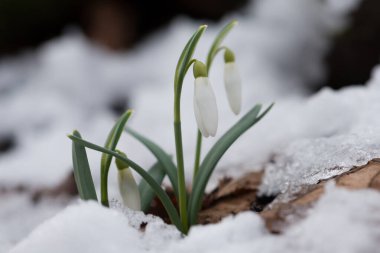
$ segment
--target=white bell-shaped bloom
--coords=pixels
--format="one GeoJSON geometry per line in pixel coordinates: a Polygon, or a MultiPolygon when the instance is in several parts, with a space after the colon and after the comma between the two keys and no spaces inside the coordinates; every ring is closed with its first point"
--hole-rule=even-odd
{"type": "MultiPolygon", "coordinates": [[[[127,207],[133,210],[140,211],[141,209],[141,204],[140,193],[137,185],[132,173],[131,172],[127,163],[119,159],[114,159],[118,170],[118,180],[119,190],[123,200],[123,204],[127,207]]],[[[126,158],[128,157],[122,152],[117,150],[115,151],[126,158]]]]}
{"type": "Polygon", "coordinates": [[[218,123],[218,113],[215,95],[210,83],[208,77],[201,76],[195,79],[194,96],[194,111],[198,127],[200,131],[204,137],[215,136],[217,131],[218,123]]]}
{"type": "Polygon", "coordinates": [[[133,210],[140,211],[141,209],[141,203],[139,190],[135,180],[129,168],[123,168],[125,169],[118,170],[118,178],[119,190],[123,200],[124,205],[129,208],[133,210]]]}
{"type": "Polygon", "coordinates": [[[231,62],[226,62],[224,69],[224,78],[225,88],[229,104],[231,109],[236,115],[240,113],[241,109],[242,91],[241,82],[241,78],[235,62],[231,62]]]}

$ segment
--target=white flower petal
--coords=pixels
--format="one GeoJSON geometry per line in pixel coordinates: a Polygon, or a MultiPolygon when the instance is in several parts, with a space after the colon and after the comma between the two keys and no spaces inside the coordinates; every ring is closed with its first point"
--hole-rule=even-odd
{"type": "Polygon", "coordinates": [[[236,115],[240,113],[241,109],[241,103],[242,91],[240,74],[239,73],[236,65],[234,62],[230,62],[225,64],[224,74],[224,78],[225,88],[227,96],[231,109],[236,115]]]}
{"type": "Polygon", "coordinates": [[[195,113],[199,119],[197,119],[198,126],[202,133],[206,137],[211,136],[215,136],[217,131],[218,123],[218,113],[215,95],[207,77],[199,77],[195,79],[194,100],[195,108],[195,113]]]}
{"type": "Polygon", "coordinates": [[[141,209],[141,204],[140,195],[137,184],[136,183],[132,174],[129,168],[124,168],[126,169],[118,170],[118,178],[119,190],[123,200],[124,205],[133,210],[140,211],[141,209]]]}
{"type": "Polygon", "coordinates": [[[201,114],[199,110],[198,105],[196,100],[196,96],[194,94],[194,111],[196,120],[198,127],[198,128],[204,137],[209,137],[209,135],[203,123],[203,118],[202,120],[201,114]]]}

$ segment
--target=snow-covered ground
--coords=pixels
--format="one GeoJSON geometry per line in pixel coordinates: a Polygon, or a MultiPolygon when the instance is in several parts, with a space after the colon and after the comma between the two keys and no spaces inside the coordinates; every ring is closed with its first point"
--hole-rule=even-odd
{"type": "MultiPolygon", "coordinates": [[[[337,92],[326,89],[311,96],[306,85],[324,78],[323,57],[328,48],[331,37],[345,27],[347,14],[360,0],[287,0],[261,0],[217,24],[210,24],[197,49],[196,56],[203,60],[214,37],[220,28],[233,17],[240,21],[225,42],[235,53],[243,81],[243,114],[256,103],[268,104],[276,100],[275,107],[262,122],[246,133],[227,153],[220,162],[209,189],[221,175],[238,176],[248,171],[266,168],[266,175],[260,191],[265,194],[278,193],[342,173],[354,165],[360,165],[375,157],[380,157],[380,119],[375,116],[380,110],[380,70],[375,69],[371,81],[364,86],[353,86],[337,92]]],[[[78,31],[68,31],[66,35],[45,44],[39,50],[15,58],[0,60],[0,135],[11,134],[15,136],[17,145],[10,153],[0,156],[0,186],[11,187],[22,185],[35,189],[57,185],[71,170],[71,144],[66,134],[77,128],[86,139],[102,144],[115,119],[108,107],[114,99],[127,100],[135,113],[129,124],[162,145],[169,152],[174,153],[174,141],[172,129],[172,83],[176,61],[186,41],[200,23],[181,18],[176,20],[168,27],[153,35],[137,48],[125,54],[111,54],[90,43],[78,31]]],[[[332,187],[311,212],[309,217],[280,236],[268,235],[258,215],[246,213],[227,219],[220,224],[194,228],[186,239],[180,239],[177,232],[157,219],[150,223],[143,234],[130,224],[146,217],[103,208],[93,203],[82,203],[71,205],[53,218],[43,223],[22,241],[38,224],[63,208],[68,201],[47,200],[33,206],[26,195],[1,195],[0,222],[0,251],[8,250],[21,240],[12,252],[93,252],[152,251],[215,252],[222,248],[227,252],[276,252],[288,250],[294,252],[372,252],[380,235],[376,210],[380,209],[380,194],[370,191],[350,192],[332,187]],[[315,231],[321,235],[315,238],[315,231]]],[[[190,72],[184,83],[182,108],[184,144],[187,179],[191,180],[196,128],[192,109],[193,79],[190,72]]],[[[210,76],[218,100],[220,124],[216,138],[204,140],[204,151],[237,120],[228,107],[222,82],[222,57],[217,57],[210,76]]],[[[119,147],[131,158],[147,168],[155,159],[138,142],[124,135],[119,147]]],[[[97,186],[99,181],[99,153],[89,151],[90,161],[97,186]]],[[[115,173],[111,170],[110,180],[111,196],[118,199],[115,173]]]]}
{"type": "Polygon", "coordinates": [[[186,238],[181,238],[178,232],[171,227],[164,224],[161,220],[128,211],[124,214],[116,210],[106,209],[95,203],[82,203],[70,206],[53,218],[43,223],[22,242],[9,252],[12,253],[31,252],[29,253],[50,252],[53,248],[56,253],[77,252],[87,253],[102,252],[116,253],[125,251],[136,252],[199,252],[211,253],[218,252],[255,252],[268,253],[283,252],[288,253],[300,252],[324,253],[333,252],[341,253],[360,252],[378,252],[379,247],[380,229],[378,225],[380,221],[378,213],[380,209],[380,193],[369,190],[363,190],[355,192],[337,188],[329,184],[327,193],[308,214],[307,218],[289,229],[281,236],[273,235],[268,233],[262,221],[257,214],[250,212],[241,213],[235,217],[229,217],[223,220],[220,224],[194,227],[186,238]],[[135,223],[137,219],[149,222],[144,233],[140,231],[130,223],[135,223]]]}

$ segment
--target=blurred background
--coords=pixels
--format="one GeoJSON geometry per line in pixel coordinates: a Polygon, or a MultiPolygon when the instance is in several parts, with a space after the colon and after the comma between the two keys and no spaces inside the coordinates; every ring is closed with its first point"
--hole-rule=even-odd
{"type": "Polygon", "coordinates": [[[223,0],[219,1],[215,0],[204,1],[196,0],[192,1],[186,0],[141,1],[133,0],[81,0],[55,1],[39,0],[32,2],[25,0],[6,0],[0,2],[1,18],[1,38],[0,51],[1,55],[11,54],[27,48],[38,46],[45,41],[61,34],[68,25],[77,27],[95,42],[111,50],[123,50],[130,49],[150,33],[166,25],[174,18],[180,15],[184,15],[191,18],[212,21],[218,21],[226,14],[242,8],[247,4],[248,0],[223,0]]]}
{"type": "MultiPolygon", "coordinates": [[[[204,57],[217,32],[232,19],[238,19],[239,25],[226,40],[226,44],[235,52],[244,82],[243,110],[247,110],[257,102],[287,101],[291,103],[306,98],[327,87],[338,90],[350,85],[365,85],[379,61],[380,51],[380,0],[165,0],[159,1],[137,0],[0,0],[0,236],[0,250],[9,248],[20,240],[42,221],[50,217],[70,203],[77,194],[71,170],[71,146],[66,134],[76,128],[88,139],[99,144],[103,143],[116,117],[128,108],[135,108],[136,115],[129,124],[156,141],[173,153],[171,97],[173,76],[176,62],[187,40],[199,25],[206,23],[209,27],[197,50],[196,57],[204,57]],[[19,217],[26,217],[21,225],[19,217]]],[[[271,159],[274,143],[289,141],[291,135],[272,141],[255,143],[251,140],[268,130],[264,128],[233,147],[221,164],[220,173],[230,173],[225,169],[237,164],[247,169],[258,168],[271,159]]],[[[195,131],[191,96],[183,96],[185,158],[192,162],[195,131]]],[[[154,160],[143,147],[129,139],[120,146],[144,166],[149,166],[154,160]]],[[[219,133],[228,128],[233,117],[225,101],[221,99],[220,111],[222,116],[219,133]]],[[[218,58],[211,73],[213,84],[222,83],[223,58],[218,58]]],[[[99,181],[99,155],[91,151],[89,155],[95,181],[99,181]]],[[[110,178],[111,196],[118,198],[115,178],[111,173],[110,178]]],[[[185,85],[184,93],[192,94],[192,85],[185,85]]],[[[223,89],[216,89],[217,97],[225,97],[223,89]]],[[[185,82],[193,82],[190,72],[185,82]]],[[[294,123],[303,124],[302,119],[294,119],[294,123]]],[[[212,145],[211,141],[204,144],[206,149],[212,145]]],[[[191,179],[191,171],[187,171],[187,177],[191,179]]]]}
{"type": "MultiPolygon", "coordinates": [[[[1,0],[0,5],[0,57],[12,55],[35,48],[48,40],[61,35],[69,27],[75,27],[79,29],[92,41],[110,50],[118,51],[131,49],[143,40],[146,36],[168,24],[175,18],[179,16],[184,16],[208,22],[217,22],[226,15],[233,12],[244,13],[246,6],[255,0],[191,0],[164,0],[160,1],[134,0],[69,0],[65,1],[51,0],[37,0],[32,2],[27,0],[1,0]]],[[[324,83],[318,83],[319,87],[328,84],[335,88],[355,83],[364,83],[368,78],[372,67],[378,62],[380,34],[379,2],[375,0],[362,0],[358,8],[352,11],[350,28],[342,32],[334,38],[332,48],[325,57],[328,73],[324,83]]]]}

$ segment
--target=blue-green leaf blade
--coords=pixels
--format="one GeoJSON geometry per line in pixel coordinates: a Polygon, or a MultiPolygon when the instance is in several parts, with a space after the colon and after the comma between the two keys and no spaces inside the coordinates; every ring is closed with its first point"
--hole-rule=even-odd
{"type": "MultiPolygon", "coordinates": [[[[154,191],[150,185],[143,179],[142,179],[138,187],[139,189],[141,200],[141,207],[142,211],[146,212],[149,210],[151,203],[153,199],[156,195],[154,191]]],[[[157,184],[161,185],[164,178],[166,174],[164,169],[163,169],[161,163],[157,162],[148,170],[148,174],[157,182],[157,184]]]]}
{"type": "MultiPolygon", "coordinates": [[[[80,198],[84,200],[93,200],[97,201],[97,197],[90,169],[86,152],[85,147],[73,141],[72,146],[72,155],[74,171],[74,176],[75,180],[78,190],[80,198]]],[[[73,135],[77,137],[77,138],[81,138],[80,132],[74,130],[73,135]]]]}
{"type": "Polygon", "coordinates": [[[198,173],[196,177],[194,182],[193,189],[189,202],[189,220],[191,225],[196,223],[198,213],[200,209],[205,189],[208,181],[218,162],[223,155],[234,142],[245,132],[251,127],[262,119],[269,111],[273,105],[272,103],[260,116],[261,105],[257,105],[246,114],[217,141],[205,157],[201,165],[198,173]]]}
{"type": "Polygon", "coordinates": [[[173,162],[170,155],[165,152],[162,148],[152,141],[133,130],[127,127],[126,130],[129,133],[135,138],[141,142],[156,158],[158,161],[162,166],[168,176],[169,179],[172,185],[173,189],[177,196],[178,192],[178,178],[176,165],[173,162]]]}

